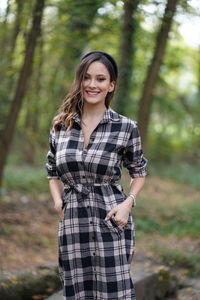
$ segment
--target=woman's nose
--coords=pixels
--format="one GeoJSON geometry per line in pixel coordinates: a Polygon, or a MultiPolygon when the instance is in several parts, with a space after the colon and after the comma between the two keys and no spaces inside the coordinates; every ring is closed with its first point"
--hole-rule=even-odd
{"type": "Polygon", "coordinates": [[[92,87],[90,88],[95,87],[96,87],[96,83],[95,79],[91,79],[89,82],[89,87],[92,87]]]}

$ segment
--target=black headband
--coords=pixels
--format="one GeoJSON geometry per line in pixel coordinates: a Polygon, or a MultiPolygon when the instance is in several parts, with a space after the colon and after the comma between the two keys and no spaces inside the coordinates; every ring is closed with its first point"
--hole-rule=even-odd
{"type": "Polygon", "coordinates": [[[84,55],[81,59],[82,60],[88,56],[94,53],[98,53],[102,54],[111,62],[115,72],[117,78],[118,74],[118,69],[117,64],[113,57],[109,54],[103,51],[95,50],[93,51],[92,51],[84,55]]]}

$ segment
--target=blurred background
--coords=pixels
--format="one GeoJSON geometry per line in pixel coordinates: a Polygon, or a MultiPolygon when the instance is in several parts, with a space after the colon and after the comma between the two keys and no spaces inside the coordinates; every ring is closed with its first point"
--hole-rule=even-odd
{"type": "MultiPolygon", "coordinates": [[[[45,167],[50,125],[52,119],[62,102],[72,82],[76,65],[82,55],[88,51],[98,49],[111,53],[118,63],[120,71],[116,96],[110,105],[113,109],[137,121],[140,129],[145,155],[149,161],[149,172],[144,189],[138,199],[137,207],[133,212],[136,225],[137,248],[136,252],[159,260],[168,265],[181,267],[187,276],[198,276],[200,268],[200,245],[199,241],[200,223],[200,150],[200,5],[199,0],[127,0],[123,1],[85,0],[37,0],[33,1],[17,0],[0,0],[0,47],[1,51],[0,70],[0,168],[1,198],[0,202],[1,238],[0,245],[1,249],[0,268],[4,271],[30,268],[57,259],[57,223],[58,217],[53,210],[53,202],[49,193],[45,167]]],[[[127,170],[123,170],[122,182],[127,192],[129,187],[129,179],[127,170]]]]}

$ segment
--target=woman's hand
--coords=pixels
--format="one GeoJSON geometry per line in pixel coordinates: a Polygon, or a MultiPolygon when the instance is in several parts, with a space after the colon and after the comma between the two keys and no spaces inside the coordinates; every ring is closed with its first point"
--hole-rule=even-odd
{"type": "Polygon", "coordinates": [[[105,219],[106,221],[112,217],[114,214],[115,216],[115,220],[119,225],[123,227],[127,224],[129,216],[129,213],[132,207],[132,199],[128,198],[121,203],[112,209],[107,215],[105,219]]]}
{"type": "Polygon", "coordinates": [[[60,220],[63,220],[64,216],[64,212],[62,208],[62,199],[58,199],[60,200],[56,200],[54,203],[54,208],[58,214],[60,218],[60,220]]]}
{"type": "Polygon", "coordinates": [[[62,197],[64,186],[63,182],[59,179],[55,178],[51,178],[49,181],[49,186],[52,197],[54,201],[54,207],[56,211],[60,217],[60,218],[62,221],[64,217],[64,213],[62,209],[62,203],[63,205],[62,197]]]}

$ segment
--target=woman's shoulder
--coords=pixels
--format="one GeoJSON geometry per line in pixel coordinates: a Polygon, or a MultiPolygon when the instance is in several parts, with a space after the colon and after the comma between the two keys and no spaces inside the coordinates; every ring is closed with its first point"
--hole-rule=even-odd
{"type": "Polygon", "coordinates": [[[66,130],[66,126],[61,122],[59,123],[57,123],[56,126],[51,125],[51,126],[50,130],[55,133],[57,133],[63,130],[66,130]]]}
{"type": "Polygon", "coordinates": [[[127,125],[131,127],[132,128],[136,128],[137,126],[137,122],[134,118],[133,120],[132,118],[119,113],[116,111],[112,109],[111,108],[112,113],[116,116],[114,117],[117,117],[119,121],[125,125],[127,125]]]}
{"type": "Polygon", "coordinates": [[[55,141],[57,141],[61,135],[62,137],[65,131],[66,133],[66,128],[64,124],[60,123],[59,123],[57,124],[55,125],[57,126],[53,126],[53,124],[51,124],[50,129],[50,138],[55,141]]]}

